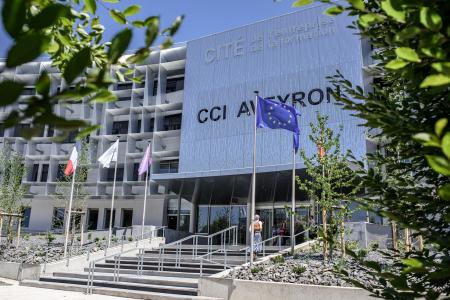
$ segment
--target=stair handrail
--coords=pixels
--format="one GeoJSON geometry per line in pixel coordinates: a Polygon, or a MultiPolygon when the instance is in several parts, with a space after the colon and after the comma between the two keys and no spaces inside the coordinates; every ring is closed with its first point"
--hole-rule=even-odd
{"type": "Polygon", "coordinates": [[[231,250],[229,250],[222,248],[220,248],[214,251],[210,252],[209,252],[203,255],[199,256],[196,257],[196,260],[200,260],[200,276],[204,275],[203,274],[203,261],[206,261],[213,264],[223,265],[225,271],[228,268],[232,269],[230,268],[232,267],[228,266],[227,259],[227,252],[231,250]],[[220,263],[215,261],[210,258],[211,259],[209,259],[205,257],[210,257],[211,255],[217,253],[221,253],[219,252],[224,252],[224,263],[220,263]]]}
{"type": "MultiPolygon", "coordinates": [[[[118,280],[120,273],[120,259],[123,254],[138,250],[138,253],[141,253],[142,250],[139,248],[135,248],[129,249],[124,251],[124,246],[124,240],[128,238],[125,236],[121,236],[121,249],[119,253],[114,254],[106,255],[106,249],[104,256],[90,261],[89,264],[87,285],[86,294],[92,294],[93,285],[95,270],[95,265],[97,262],[105,260],[109,258],[113,257],[115,262],[114,265],[114,281],[118,280]],[[116,262],[118,259],[118,269],[116,262]]],[[[165,230],[166,226],[158,226],[148,232],[142,234],[137,237],[141,241],[148,238],[151,239],[154,237],[155,233],[157,234],[159,230],[163,229],[163,237],[165,237],[165,230]]],[[[137,268],[137,275],[143,272],[139,272],[139,268],[137,268]]],[[[135,241],[131,241],[125,245],[129,245],[135,241]]],[[[89,252],[87,260],[89,261],[89,252]]]]}
{"type": "Polygon", "coordinates": [[[221,236],[221,248],[226,248],[226,241],[227,235],[231,238],[231,233],[233,233],[233,245],[237,245],[237,232],[238,226],[234,225],[214,233],[207,235],[194,234],[181,239],[159,247],[158,271],[163,271],[164,267],[164,259],[165,249],[171,246],[175,246],[175,267],[179,267],[181,262],[182,244],[187,241],[192,239],[192,257],[193,259],[197,256],[198,252],[198,239],[203,238],[207,239],[207,252],[212,252],[212,242],[214,237],[220,234],[221,236]]]}

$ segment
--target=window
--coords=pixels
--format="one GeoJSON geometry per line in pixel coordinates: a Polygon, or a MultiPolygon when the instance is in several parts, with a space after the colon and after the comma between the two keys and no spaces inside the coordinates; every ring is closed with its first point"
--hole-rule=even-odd
{"type": "Polygon", "coordinates": [[[47,137],[53,137],[54,135],[54,127],[50,125],[49,124],[47,131],[47,137]]]}
{"type": "Polygon", "coordinates": [[[62,229],[64,225],[64,221],[65,209],[63,208],[54,208],[53,213],[52,225],[52,229],[62,229]]]}
{"type": "Polygon", "coordinates": [[[132,226],[133,212],[133,210],[131,209],[123,209],[122,212],[122,219],[121,226],[124,227],[128,227],[132,226]]]}
{"type": "Polygon", "coordinates": [[[115,121],[117,122],[113,122],[112,126],[112,130],[111,134],[127,134],[128,132],[128,121],[115,121]]]}
{"type": "Polygon", "coordinates": [[[164,129],[165,131],[174,130],[179,130],[181,127],[182,114],[176,114],[176,115],[166,116],[164,119],[164,129]]]}
{"type": "Polygon", "coordinates": [[[117,101],[127,101],[131,100],[131,96],[126,96],[128,97],[119,97],[117,101]]]}
{"type": "Polygon", "coordinates": [[[134,129],[134,133],[140,133],[141,131],[141,125],[142,121],[140,120],[141,119],[137,120],[137,125],[135,131],[134,129]]]}
{"type": "Polygon", "coordinates": [[[22,96],[35,95],[36,93],[36,91],[34,87],[24,87],[21,94],[22,96]]]}
{"type": "Polygon", "coordinates": [[[181,90],[185,89],[184,88],[184,77],[180,77],[176,78],[171,78],[167,79],[166,89],[166,93],[169,93],[181,90]]]}
{"type": "Polygon", "coordinates": [[[35,182],[38,180],[39,164],[34,164],[32,170],[30,181],[35,182]]]}
{"type": "Polygon", "coordinates": [[[119,90],[127,90],[132,88],[132,82],[120,82],[122,83],[118,83],[116,89],[119,90]]]}
{"type": "MultiPolygon", "coordinates": [[[[103,224],[105,229],[109,228],[110,223],[111,209],[105,209],[104,220],[103,224]]],[[[115,215],[116,209],[113,210],[112,219],[112,227],[115,227],[115,215]]]]}
{"type": "MultiPolygon", "coordinates": [[[[122,167],[117,167],[117,174],[116,181],[123,181],[124,168],[122,167]]],[[[107,172],[107,181],[114,181],[114,172],[115,172],[114,168],[109,168],[107,172]]]]}
{"type": "Polygon", "coordinates": [[[47,182],[49,166],[48,164],[43,164],[42,166],[41,177],[40,181],[43,182],[47,182]]]}
{"type": "Polygon", "coordinates": [[[178,160],[174,160],[172,161],[162,161],[160,164],[160,173],[177,173],[178,171],[178,160]]]}
{"type": "Polygon", "coordinates": [[[0,123],[0,137],[3,137],[4,136],[4,132],[5,128],[4,130],[4,124],[2,123],[0,123]]]}
{"type": "Polygon", "coordinates": [[[153,84],[152,96],[156,96],[157,95],[158,87],[158,80],[155,80],[153,84]]]}
{"type": "Polygon", "coordinates": [[[134,163],[133,168],[132,182],[133,181],[139,181],[138,168],[139,170],[139,163],[134,163]]]}
{"type": "Polygon", "coordinates": [[[30,128],[30,124],[17,124],[14,129],[14,135],[12,136],[17,137],[23,137],[23,133],[24,129],[26,129],[30,128]]]}
{"type": "Polygon", "coordinates": [[[78,133],[78,131],[73,131],[69,133],[66,138],[63,142],[64,143],[75,143],[75,139],[78,133]]]}
{"type": "Polygon", "coordinates": [[[64,172],[65,168],[65,165],[61,164],[59,164],[58,167],[57,173],[56,180],[59,181],[63,180],[65,176],[64,172]]]}
{"type": "Polygon", "coordinates": [[[97,230],[98,218],[99,210],[97,209],[90,209],[92,208],[88,209],[87,225],[87,229],[90,230],[97,230]]]}
{"type": "Polygon", "coordinates": [[[29,224],[31,212],[31,208],[29,207],[23,207],[22,210],[23,217],[21,222],[21,226],[27,228],[29,227],[29,224]]]}

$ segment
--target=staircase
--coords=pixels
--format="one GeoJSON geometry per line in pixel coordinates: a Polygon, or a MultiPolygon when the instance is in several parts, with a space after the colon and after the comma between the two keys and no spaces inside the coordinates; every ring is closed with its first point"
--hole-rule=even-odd
{"type": "MultiPolygon", "coordinates": [[[[219,245],[212,245],[212,236],[199,236],[193,235],[170,244],[162,245],[157,249],[146,249],[142,248],[133,250],[92,262],[81,272],[54,272],[48,275],[42,275],[38,281],[26,280],[22,281],[21,285],[36,287],[67,290],[140,299],[214,299],[197,296],[199,276],[209,276],[244,263],[248,260],[248,255],[241,245],[236,245],[232,242],[228,244],[224,242],[227,238],[222,238],[219,245]],[[204,245],[199,244],[200,239],[205,239],[209,241],[204,245]]],[[[267,254],[277,252],[279,249],[266,249],[267,254]]]]}

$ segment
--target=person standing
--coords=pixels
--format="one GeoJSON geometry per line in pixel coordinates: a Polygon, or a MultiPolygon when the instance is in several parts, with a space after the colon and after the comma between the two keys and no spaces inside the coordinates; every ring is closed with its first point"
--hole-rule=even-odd
{"type": "Polygon", "coordinates": [[[254,248],[253,246],[254,252],[254,257],[256,258],[258,253],[261,252],[262,244],[262,237],[261,233],[263,229],[263,223],[260,219],[259,215],[255,215],[252,223],[249,228],[250,233],[252,229],[251,225],[252,227],[253,225],[254,235],[254,248]]]}
{"type": "Polygon", "coordinates": [[[283,220],[280,227],[278,229],[278,234],[281,238],[281,245],[285,246],[284,245],[286,244],[285,235],[287,235],[287,224],[286,220],[283,220]]]}

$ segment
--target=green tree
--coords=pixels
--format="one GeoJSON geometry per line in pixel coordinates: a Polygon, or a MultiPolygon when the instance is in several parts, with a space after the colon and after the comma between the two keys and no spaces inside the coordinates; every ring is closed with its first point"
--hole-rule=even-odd
{"type": "MultiPolygon", "coordinates": [[[[2,21],[4,29],[12,40],[12,45],[7,54],[6,67],[13,68],[29,62],[44,54],[49,56],[53,66],[60,70],[67,87],[54,94],[50,93],[50,76],[43,71],[36,83],[37,95],[21,99],[22,107],[12,111],[3,122],[6,129],[24,120],[31,122],[32,126],[23,133],[29,138],[41,132],[47,123],[66,134],[81,128],[80,137],[98,128],[97,124],[90,124],[84,120],[70,120],[54,114],[53,106],[59,102],[88,100],[90,103],[114,101],[117,97],[107,89],[114,81],[124,81],[125,77],[137,81],[141,78],[132,78],[130,71],[121,71],[130,64],[140,63],[149,56],[151,46],[159,36],[164,36],[161,48],[168,48],[172,43],[172,38],[182,23],[183,17],[177,17],[171,26],[164,29],[160,29],[160,17],[156,15],[143,19],[137,19],[134,15],[140,11],[140,5],[131,5],[121,12],[114,7],[120,0],[69,0],[65,1],[49,0],[4,0],[2,7],[2,21]],[[111,18],[124,28],[109,41],[104,41],[103,37],[104,27],[97,12],[98,5],[108,10],[111,18]],[[126,58],[122,57],[129,45],[135,28],[145,28],[142,47],[126,58]],[[85,77],[83,81],[75,80],[79,77],[85,77]]],[[[17,103],[25,84],[8,78],[4,78],[0,84],[1,106],[7,106],[17,103]]]]}
{"type": "Polygon", "coordinates": [[[323,238],[323,253],[324,259],[331,258],[332,249],[337,243],[338,237],[341,245],[342,255],[344,255],[344,222],[349,216],[349,202],[354,199],[359,189],[356,172],[352,170],[350,162],[351,156],[349,152],[342,155],[340,141],[340,132],[336,135],[333,130],[327,126],[328,116],[323,116],[317,111],[317,124],[310,123],[311,133],[308,137],[310,141],[317,146],[318,152],[308,157],[304,149],[301,150],[300,155],[305,163],[307,178],[303,179],[299,177],[296,178],[299,188],[307,193],[311,202],[311,210],[313,215],[317,203],[320,207],[322,220],[322,225],[321,234],[323,238]]]}
{"type": "MultiPolygon", "coordinates": [[[[371,91],[365,93],[361,87],[355,87],[338,72],[331,80],[342,92],[336,98],[363,120],[381,146],[381,151],[369,156],[369,169],[361,169],[362,180],[367,192],[361,203],[369,208],[376,206],[380,214],[389,218],[404,228],[412,229],[416,237],[421,235],[426,247],[386,255],[395,262],[388,266],[361,259],[362,268],[368,269],[380,284],[371,291],[389,299],[410,299],[414,298],[437,299],[449,299],[450,293],[450,152],[450,128],[447,123],[450,106],[449,90],[450,82],[450,1],[389,0],[375,1],[349,0],[347,6],[333,4],[326,12],[333,15],[344,12],[356,17],[352,27],[375,47],[373,57],[376,64],[371,68],[376,78],[371,85],[371,91]]],[[[295,5],[305,4],[313,1],[296,1],[295,5]]]]}
{"type": "MultiPolygon", "coordinates": [[[[12,214],[21,214],[23,207],[26,203],[22,201],[23,196],[26,192],[27,187],[21,183],[26,171],[24,163],[24,159],[21,154],[11,150],[8,145],[4,145],[0,157],[0,211],[12,214]]],[[[12,218],[8,216],[7,228],[6,226],[7,231],[8,241],[12,240],[11,236],[12,232],[12,218]]]]}

